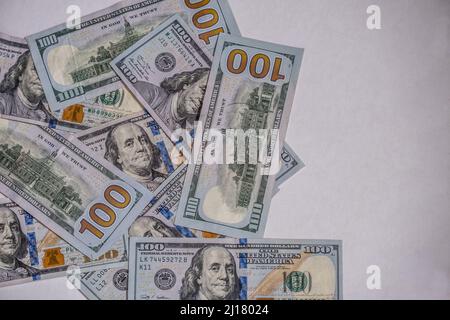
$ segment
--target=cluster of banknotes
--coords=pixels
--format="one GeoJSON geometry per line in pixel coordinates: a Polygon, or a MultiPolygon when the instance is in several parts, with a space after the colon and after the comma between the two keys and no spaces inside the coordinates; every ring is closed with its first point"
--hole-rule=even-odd
{"type": "Polygon", "coordinates": [[[21,39],[0,33],[0,209],[0,287],[66,275],[78,267],[78,289],[89,299],[190,299],[339,299],[342,294],[342,245],[340,241],[263,239],[270,203],[282,184],[305,165],[284,141],[304,50],[242,37],[227,0],[126,0],[82,18],[79,25],[70,28],[65,23],[21,39]],[[250,162],[254,155],[250,145],[262,137],[265,142],[256,155],[264,154],[270,161],[250,162]],[[243,159],[228,149],[222,153],[225,145],[235,152],[243,140],[243,159]],[[244,133],[242,141],[237,133],[244,133]]]}

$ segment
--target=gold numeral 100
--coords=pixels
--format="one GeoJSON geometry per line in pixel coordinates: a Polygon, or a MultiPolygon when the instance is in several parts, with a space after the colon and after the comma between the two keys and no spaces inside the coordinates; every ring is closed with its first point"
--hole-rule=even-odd
{"type": "MultiPolygon", "coordinates": [[[[248,65],[249,58],[247,52],[241,49],[234,49],[229,53],[227,61],[227,67],[228,71],[234,74],[240,74],[244,72],[249,67],[249,72],[254,78],[259,79],[264,79],[269,73],[271,69],[271,59],[267,55],[260,53],[253,56],[250,60],[250,65],[248,65]],[[238,55],[240,57],[240,61],[239,66],[235,67],[236,58],[238,55]],[[262,67],[260,71],[257,70],[258,63],[262,62],[262,67]]],[[[285,76],[280,74],[281,67],[282,63],[282,59],[277,57],[275,59],[272,73],[271,77],[271,81],[275,82],[278,80],[284,80],[285,76]]]]}
{"type": "Polygon", "coordinates": [[[131,196],[128,191],[121,187],[117,185],[112,185],[107,188],[104,193],[104,197],[108,204],[101,203],[97,203],[92,206],[89,211],[89,216],[95,225],[88,221],[83,218],[80,223],[81,225],[79,232],[82,234],[87,230],[95,236],[100,239],[104,236],[104,233],[97,228],[97,226],[107,228],[113,225],[116,220],[116,215],[114,211],[111,206],[118,209],[122,209],[127,207],[131,201],[131,196]],[[107,215],[108,219],[106,220],[97,214],[98,209],[107,215]],[[118,200],[115,196],[114,198],[113,192],[118,193],[124,200],[118,200]]]}
{"type": "MultiPolygon", "coordinates": [[[[195,27],[201,30],[208,29],[214,27],[219,21],[219,14],[215,9],[211,8],[205,8],[193,14],[192,21],[195,27]],[[202,17],[205,20],[201,21],[202,17]]],[[[212,30],[207,31],[199,34],[199,38],[209,45],[211,43],[210,38],[216,36],[225,31],[221,26],[212,30]]],[[[203,0],[195,2],[191,0],[184,0],[186,6],[189,8],[194,10],[202,8],[209,4],[211,0],[203,0]]]]}

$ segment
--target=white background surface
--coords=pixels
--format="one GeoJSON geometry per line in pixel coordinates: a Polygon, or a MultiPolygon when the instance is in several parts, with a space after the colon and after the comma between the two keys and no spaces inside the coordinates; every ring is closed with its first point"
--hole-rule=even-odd
{"type": "MultiPolygon", "coordinates": [[[[344,243],[344,299],[380,298],[385,299],[450,298],[450,0],[422,0],[341,0],[229,0],[243,36],[306,48],[287,138],[288,142],[306,163],[307,167],[285,184],[272,203],[266,231],[267,238],[287,238],[342,239],[344,243]],[[382,30],[370,31],[366,28],[367,7],[372,4],[380,5],[382,17],[382,30]],[[366,268],[377,264],[381,269],[382,290],[369,290],[366,286],[366,268]]],[[[66,7],[71,4],[79,5],[84,15],[113,4],[115,0],[0,0],[0,32],[22,37],[66,21],[66,7]]],[[[63,278],[0,289],[0,299],[84,299],[77,291],[67,289],[63,278]]]]}

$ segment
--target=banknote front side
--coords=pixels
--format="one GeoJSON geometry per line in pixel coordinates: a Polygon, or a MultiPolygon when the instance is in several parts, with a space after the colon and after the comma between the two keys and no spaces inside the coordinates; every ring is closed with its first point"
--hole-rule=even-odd
{"type": "MultiPolygon", "coordinates": [[[[184,182],[187,166],[180,166],[165,185],[156,192],[151,205],[142,217],[138,218],[132,225],[129,230],[129,237],[143,237],[160,238],[164,237],[179,238],[202,238],[209,239],[218,237],[218,235],[193,229],[177,226],[174,223],[176,213],[184,182]]],[[[97,300],[127,300],[128,276],[128,269],[121,267],[117,267],[83,273],[81,276],[81,291],[88,299],[97,300]]],[[[276,179],[276,183],[277,187],[301,169],[305,165],[295,153],[286,143],[282,152],[282,159],[283,163],[276,179]]]]}
{"type": "Polygon", "coordinates": [[[161,131],[157,122],[146,112],[125,117],[77,134],[76,137],[99,156],[107,161],[145,187],[154,193],[172,174],[184,161],[184,157],[178,150],[165,133],[161,131]]]}
{"type": "Polygon", "coordinates": [[[92,258],[96,258],[109,249],[126,231],[129,226],[148,204],[153,196],[150,191],[134,181],[106,161],[100,158],[96,159],[91,156],[92,152],[75,138],[67,139],[47,127],[0,119],[0,192],[13,201],[66,241],[84,254],[92,258]]]}
{"type": "Polygon", "coordinates": [[[251,300],[270,299],[274,300],[303,299],[340,299],[342,295],[342,245],[340,241],[315,240],[233,239],[164,239],[130,238],[129,287],[128,298],[133,300],[251,300]]]}
{"type": "Polygon", "coordinates": [[[80,268],[80,272],[90,269],[104,268],[104,266],[123,265],[127,260],[126,242],[129,240],[124,236],[107,252],[96,260],[92,260],[77,250],[41,224],[34,218],[14,203],[7,199],[0,199],[0,254],[2,258],[0,262],[0,286],[7,286],[29,281],[33,281],[66,275],[66,271],[69,266],[80,268]]]}
{"type": "Polygon", "coordinates": [[[191,0],[126,0],[82,18],[80,28],[68,29],[65,23],[27,37],[28,42],[35,62],[37,71],[44,86],[44,90],[50,106],[52,110],[59,110],[65,107],[88,100],[117,89],[120,84],[120,80],[112,70],[109,64],[112,60],[143,37],[167,18],[178,12],[194,31],[197,38],[210,48],[214,48],[217,37],[221,33],[240,34],[230,8],[226,0],[195,1],[191,0]]]}
{"type": "MultiPolygon", "coordinates": [[[[207,48],[200,40],[196,39],[195,35],[179,15],[174,15],[122,54],[112,61],[111,65],[116,72],[141,103],[158,122],[164,131],[170,136],[178,129],[194,129],[194,123],[198,118],[202,104],[212,59],[207,48]]],[[[176,136],[171,139],[177,140],[176,136]]]]}
{"type": "Polygon", "coordinates": [[[203,134],[196,133],[196,146],[202,148],[194,164],[189,166],[176,219],[176,224],[187,227],[235,237],[261,237],[264,231],[267,215],[275,184],[275,175],[267,170],[267,163],[257,158],[255,162],[250,161],[250,155],[267,154],[276,164],[276,141],[284,141],[286,131],[303,54],[303,50],[222,34],[219,38],[202,108],[199,127],[203,130],[203,134]],[[256,138],[263,136],[267,141],[267,148],[255,149],[262,145],[256,138]],[[213,154],[220,155],[217,159],[204,158],[213,154]],[[221,162],[223,155],[227,155],[227,162],[221,162]],[[243,150],[243,157],[235,151],[243,150]],[[230,152],[233,160],[228,162],[230,152]],[[225,152],[221,147],[226,146],[225,152]]]}

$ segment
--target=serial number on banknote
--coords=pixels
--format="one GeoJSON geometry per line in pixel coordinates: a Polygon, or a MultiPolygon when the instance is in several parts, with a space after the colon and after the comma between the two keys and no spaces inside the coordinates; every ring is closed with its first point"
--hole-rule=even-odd
{"type": "MultiPolygon", "coordinates": [[[[154,262],[165,263],[187,263],[188,261],[187,257],[141,257],[140,262],[146,262],[150,263],[154,262]]],[[[148,266],[144,264],[140,266],[141,269],[148,270],[143,266],[148,266]]],[[[149,267],[151,266],[149,265],[148,265],[149,267]]]]}

